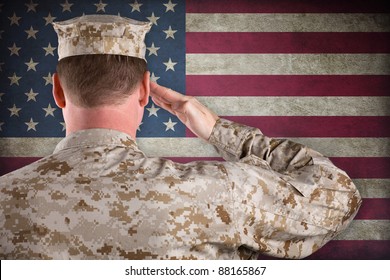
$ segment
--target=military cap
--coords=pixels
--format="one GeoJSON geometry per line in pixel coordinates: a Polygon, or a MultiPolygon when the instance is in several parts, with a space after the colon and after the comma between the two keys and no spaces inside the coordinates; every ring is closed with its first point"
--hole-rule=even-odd
{"type": "Polygon", "coordinates": [[[144,41],[146,33],[151,29],[151,22],[144,22],[138,21],[128,18],[112,15],[84,15],[64,21],[54,22],[53,26],[58,36],[58,60],[72,56],[91,54],[114,54],[135,57],[145,59],[146,46],[144,41]]]}

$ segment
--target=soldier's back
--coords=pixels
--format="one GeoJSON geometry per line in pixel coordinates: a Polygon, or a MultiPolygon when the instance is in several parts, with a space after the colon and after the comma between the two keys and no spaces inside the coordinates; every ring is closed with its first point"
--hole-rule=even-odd
{"type": "Polygon", "coordinates": [[[22,259],[48,258],[63,259],[142,259],[197,258],[208,259],[237,257],[234,227],[229,226],[229,200],[228,187],[221,163],[201,163],[179,164],[161,158],[147,158],[137,147],[134,141],[122,133],[97,129],[79,133],[59,145],[55,153],[28,166],[1,178],[0,229],[1,258],[22,259]]]}

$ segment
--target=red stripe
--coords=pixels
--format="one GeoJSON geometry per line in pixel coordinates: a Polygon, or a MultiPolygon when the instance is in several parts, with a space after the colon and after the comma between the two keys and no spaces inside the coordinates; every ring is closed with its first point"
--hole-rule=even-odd
{"type": "Polygon", "coordinates": [[[325,1],[319,0],[274,0],[270,1],[264,0],[257,1],[249,0],[232,1],[220,0],[186,0],[186,12],[189,13],[383,13],[390,12],[390,7],[387,0],[378,0],[374,1],[360,0],[351,1],[345,0],[329,0],[325,1]]]}
{"type": "Polygon", "coordinates": [[[0,157],[0,176],[1,176],[8,173],[23,167],[27,165],[40,159],[40,157],[0,157]]]}
{"type": "MultiPolygon", "coordinates": [[[[390,178],[390,158],[386,157],[345,157],[341,158],[337,157],[333,157],[329,159],[331,159],[334,164],[343,170],[345,170],[351,178],[358,179],[369,179],[386,178],[390,178]]],[[[192,161],[205,160],[217,160],[221,161],[223,159],[216,157],[168,157],[173,161],[181,163],[187,163],[192,161]]]]}
{"type": "MultiPolygon", "coordinates": [[[[390,137],[390,116],[370,116],[366,117],[360,116],[348,116],[344,117],[330,116],[249,116],[226,116],[224,118],[253,127],[259,127],[264,134],[270,137],[358,137],[390,137]]],[[[186,133],[187,137],[197,137],[187,128],[186,133]]]]}
{"type": "MultiPolygon", "coordinates": [[[[324,260],[333,260],[337,259],[344,260],[386,260],[390,259],[390,240],[333,240],[328,243],[316,252],[310,256],[305,259],[314,259],[324,260]]],[[[277,259],[271,257],[261,255],[258,260],[268,260],[277,259]]]]}
{"type": "Polygon", "coordinates": [[[390,38],[389,33],[332,32],[333,33],[323,32],[319,33],[303,32],[257,32],[259,33],[239,32],[235,33],[231,32],[218,33],[210,32],[188,32],[186,35],[186,52],[189,53],[390,53],[390,38]]]}
{"type": "Polygon", "coordinates": [[[213,75],[186,75],[186,94],[194,96],[390,96],[390,76],[386,75],[213,75]]]}
{"type": "MultiPolygon", "coordinates": [[[[390,219],[390,199],[376,199],[364,199],[362,206],[359,212],[356,217],[356,219],[390,219]]],[[[1,175],[17,169],[22,167],[35,161],[40,158],[29,158],[23,157],[25,158],[0,158],[0,162],[5,164],[6,169],[4,169],[2,164],[2,168],[0,169],[1,175]]],[[[180,159],[173,158],[174,160],[183,162],[183,158],[178,158],[180,159]]],[[[215,158],[207,158],[207,160],[219,160],[221,159],[215,158]]],[[[199,157],[197,160],[201,160],[199,157]]]]}
{"type": "MultiPolygon", "coordinates": [[[[367,199],[363,199],[363,203],[356,216],[355,219],[364,220],[389,220],[390,218],[390,199],[380,198],[365,198],[367,199]]],[[[390,238],[390,234],[389,232],[389,236],[390,238]]]]}
{"type": "MultiPolygon", "coordinates": [[[[390,158],[386,157],[333,157],[331,159],[334,164],[348,173],[351,178],[360,179],[390,178],[390,158]]],[[[40,158],[24,158],[0,157],[0,175],[3,175],[26,165],[39,159],[40,158]]],[[[211,160],[222,160],[221,158],[215,157],[168,157],[172,160],[179,163],[187,163],[192,161],[211,160]]]]}
{"type": "Polygon", "coordinates": [[[390,157],[332,157],[331,159],[334,164],[340,168],[346,171],[351,178],[358,179],[365,179],[390,178],[390,157]]]}

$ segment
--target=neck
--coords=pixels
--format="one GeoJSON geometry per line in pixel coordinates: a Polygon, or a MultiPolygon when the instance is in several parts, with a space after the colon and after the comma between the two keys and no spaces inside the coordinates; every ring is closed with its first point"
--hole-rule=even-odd
{"type": "Polygon", "coordinates": [[[66,125],[66,136],[76,131],[94,128],[103,128],[116,130],[129,134],[134,140],[136,137],[136,132],[139,125],[138,119],[128,106],[118,105],[120,106],[105,106],[93,108],[82,108],[74,106],[71,106],[64,114],[66,125]]]}

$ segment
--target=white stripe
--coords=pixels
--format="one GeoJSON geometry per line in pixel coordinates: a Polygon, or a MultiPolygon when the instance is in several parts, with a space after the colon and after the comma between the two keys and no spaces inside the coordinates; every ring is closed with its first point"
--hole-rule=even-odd
{"type": "Polygon", "coordinates": [[[357,187],[360,193],[363,198],[390,198],[390,179],[354,179],[353,181],[357,187]]]}
{"type": "Polygon", "coordinates": [[[390,224],[389,220],[354,220],[347,229],[336,238],[336,240],[390,240],[390,224]]]}
{"type": "Polygon", "coordinates": [[[292,140],[301,143],[310,147],[318,151],[328,157],[390,157],[390,138],[289,138],[292,140]]]}
{"type": "MultiPolygon", "coordinates": [[[[291,140],[305,144],[329,157],[390,157],[390,138],[290,138],[291,140]]],[[[219,156],[213,147],[202,140],[197,138],[138,138],[137,141],[141,149],[150,157],[217,157],[219,156]]],[[[0,157],[42,157],[51,154],[55,146],[60,140],[60,138],[0,138],[0,147],[7,147],[0,150],[0,157]]]]}
{"type": "Polygon", "coordinates": [[[188,13],[186,16],[186,31],[189,32],[390,32],[390,14],[364,14],[352,13],[354,14],[340,13],[329,14],[323,13],[294,14],[284,13],[280,14],[276,13],[268,14],[263,13],[259,14],[230,14],[218,13],[214,14],[188,13]]]}
{"type": "Polygon", "coordinates": [[[302,97],[295,97],[245,96],[239,96],[235,97],[197,97],[198,100],[212,110],[218,115],[223,116],[390,116],[390,97],[387,96],[383,97],[369,97],[365,96],[351,97],[312,97],[308,96],[302,97]]]}
{"type": "Polygon", "coordinates": [[[390,75],[390,54],[186,54],[186,71],[187,75],[390,75]]]}

